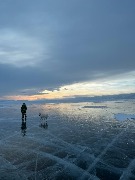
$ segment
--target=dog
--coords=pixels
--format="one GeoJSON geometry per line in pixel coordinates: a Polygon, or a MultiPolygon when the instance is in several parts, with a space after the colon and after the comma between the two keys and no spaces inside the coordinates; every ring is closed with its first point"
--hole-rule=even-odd
{"type": "Polygon", "coordinates": [[[39,113],[40,118],[45,120],[46,119],[48,118],[48,114],[43,114],[39,113]]]}
{"type": "Polygon", "coordinates": [[[47,120],[48,118],[48,114],[43,114],[39,113],[40,118],[41,122],[40,128],[41,127],[47,128],[48,126],[47,120]],[[46,119],[46,123],[45,121],[46,119]]]}

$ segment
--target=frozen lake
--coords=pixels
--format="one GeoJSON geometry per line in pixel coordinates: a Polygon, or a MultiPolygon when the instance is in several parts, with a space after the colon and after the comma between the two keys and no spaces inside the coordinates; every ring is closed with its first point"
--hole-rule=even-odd
{"type": "Polygon", "coordinates": [[[134,117],[135,113],[135,101],[109,101],[107,102],[101,102],[97,103],[91,102],[82,103],[42,104],[30,102],[26,103],[28,109],[27,111],[26,130],[21,129],[22,124],[20,108],[22,104],[18,102],[12,103],[1,102],[0,105],[0,154],[0,180],[46,180],[116,180],[128,180],[135,179],[135,121],[134,117]],[[48,120],[48,128],[40,128],[40,117],[38,116],[39,112],[44,113],[48,113],[49,117],[48,120]],[[124,119],[118,119],[122,117],[127,117],[124,119]]]}

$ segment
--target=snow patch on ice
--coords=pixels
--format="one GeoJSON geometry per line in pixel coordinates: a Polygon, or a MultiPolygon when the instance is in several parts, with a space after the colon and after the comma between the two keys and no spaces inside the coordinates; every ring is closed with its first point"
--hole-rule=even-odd
{"type": "Polygon", "coordinates": [[[115,119],[119,121],[130,120],[135,120],[135,115],[133,114],[129,114],[117,113],[119,114],[115,114],[114,117],[115,119]]]}

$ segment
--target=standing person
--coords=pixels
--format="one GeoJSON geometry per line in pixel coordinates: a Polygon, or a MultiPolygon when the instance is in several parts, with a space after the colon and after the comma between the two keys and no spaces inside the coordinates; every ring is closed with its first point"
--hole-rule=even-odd
{"type": "Polygon", "coordinates": [[[27,118],[26,113],[27,107],[25,103],[23,103],[21,107],[22,119],[23,121],[25,115],[25,119],[26,121],[26,116],[27,118]]]}

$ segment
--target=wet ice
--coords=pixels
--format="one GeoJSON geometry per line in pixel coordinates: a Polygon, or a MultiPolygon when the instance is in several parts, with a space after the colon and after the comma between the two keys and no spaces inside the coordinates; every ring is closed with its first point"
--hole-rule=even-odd
{"type": "Polygon", "coordinates": [[[53,104],[37,103],[27,102],[28,109],[27,114],[25,137],[22,133],[22,125],[20,107],[22,103],[16,102],[3,104],[3,101],[0,106],[0,128],[1,126],[0,135],[0,179],[26,179],[60,179],[99,179],[108,180],[115,179],[135,179],[135,120],[131,118],[123,121],[118,121],[116,115],[120,114],[129,115],[134,115],[134,101],[123,101],[120,103],[113,101],[94,103],[93,102],[66,104],[53,104]],[[48,123],[48,128],[46,129],[40,127],[40,119],[38,115],[41,112],[49,114],[48,123]]]}

